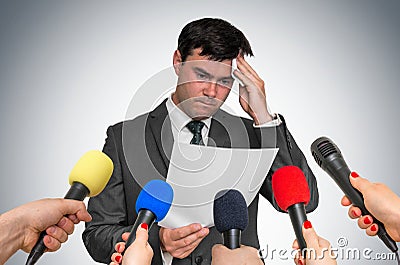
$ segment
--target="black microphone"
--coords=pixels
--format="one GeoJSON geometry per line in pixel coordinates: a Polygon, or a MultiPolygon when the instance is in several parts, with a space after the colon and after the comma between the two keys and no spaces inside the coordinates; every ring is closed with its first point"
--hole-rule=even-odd
{"type": "MultiPolygon", "coordinates": [[[[113,171],[113,164],[111,159],[105,154],[99,151],[94,150],[86,153],[80,158],[72,170],[69,176],[69,182],[71,186],[64,198],[82,201],[88,196],[92,197],[98,195],[104,188],[108,182],[113,171]]],[[[26,262],[26,265],[32,265],[36,263],[43,254],[46,249],[43,239],[47,234],[44,230],[40,235],[37,242],[31,251],[26,262]]]]}
{"type": "Polygon", "coordinates": [[[134,224],[131,230],[130,236],[126,242],[125,249],[126,249],[133,243],[136,238],[136,231],[140,224],[145,223],[148,225],[148,231],[154,222],[158,222],[162,220],[167,214],[171,206],[173,199],[173,190],[171,186],[166,182],[161,180],[151,180],[144,186],[142,190],[139,194],[135,204],[136,211],[138,215],[134,224]]]}
{"type": "Polygon", "coordinates": [[[289,214],[296,237],[301,250],[305,249],[307,246],[303,236],[302,229],[303,224],[307,219],[305,207],[310,200],[310,192],[306,178],[300,168],[293,166],[284,166],[275,171],[272,177],[272,188],[275,199],[278,205],[283,211],[287,211],[289,214]]]}
{"type": "MultiPolygon", "coordinates": [[[[327,137],[320,137],[312,143],[311,148],[312,155],[319,166],[330,175],[336,183],[350,200],[353,205],[361,209],[362,215],[371,215],[364,205],[363,195],[351,185],[349,178],[351,171],[348,167],[338,147],[327,137]]],[[[398,248],[395,241],[388,235],[384,226],[381,222],[374,218],[374,223],[378,224],[378,236],[392,252],[397,252],[398,248]]]]}
{"type": "Polygon", "coordinates": [[[217,231],[223,234],[223,240],[224,244],[227,248],[232,249],[240,248],[241,232],[247,227],[248,223],[248,211],[246,202],[243,196],[239,191],[235,190],[224,190],[217,193],[214,200],[213,212],[214,218],[214,223],[217,231]]]}

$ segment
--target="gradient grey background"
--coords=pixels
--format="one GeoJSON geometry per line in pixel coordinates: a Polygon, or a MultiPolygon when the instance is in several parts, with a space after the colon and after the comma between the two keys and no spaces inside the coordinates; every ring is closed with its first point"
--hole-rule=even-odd
{"type": "MultiPolygon", "coordinates": [[[[310,144],[319,136],[326,135],[333,139],[341,149],[351,168],[373,181],[384,182],[400,195],[397,167],[400,142],[398,138],[400,109],[398,105],[400,81],[400,1],[255,1],[247,3],[240,1],[167,1],[147,1],[141,4],[130,1],[0,1],[0,147],[2,152],[0,190],[1,198],[0,213],[27,202],[46,197],[63,197],[69,187],[67,177],[78,158],[89,149],[102,149],[107,127],[123,119],[135,90],[154,74],[170,66],[180,30],[188,21],[207,16],[224,18],[242,30],[251,42],[256,57],[249,61],[265,81],[269,106],[274,111],[285,115],[289,127],[306,156],[317,178],[321,198],[319,208],[309,216],[318,233],[329,240],[335,247],[337,238],[344,236],[349,239],[349,247],[370,248],[377,252],[388,252],[381,242],[374,238],[369,238],[347,218],[347,210],[339,205],[342,194],[331,179],[314,162],[309,151],[310,144]]],[[[288,216],[277,212],[263,199],[260,203],[259,229],[261,246],[265,247],[290,250],[294,235],[288,216]]],[[[39,264],[93,264],[81,241],[82,223],[59,252],[43,256],[39,264]]],[[[350,260],[338,264],[395,264],[395,261],[356,261],[350,260]]],[[[24,264],[27,254],[20,252],[6,264],[24,264]]],[[[294,264],[291,259],[285,261],[275,257],[274,261],[267,258],[267,264],[294,264]]]]}

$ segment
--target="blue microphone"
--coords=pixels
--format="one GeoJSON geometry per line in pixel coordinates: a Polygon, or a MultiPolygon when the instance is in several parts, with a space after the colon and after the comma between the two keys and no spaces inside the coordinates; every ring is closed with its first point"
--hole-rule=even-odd
{"type": "Polygon", "coordinates": [[[164,181],[160,180],[151,180],[144,186],[137,199],[136,204],[136,211],[138,215],[134,224],[131,230],[130,236],[126,242],[126,249],[131,245],[136,238],[136,231],[139,226],[143,223],[147,223],[149,231],[154,221],[158,222],[162,220],[167,214],[171,206],[174,196],[172,187],[164,181]]]}
{"type": "Polygon", "coordinates": [[[215,197],[213,209],[214,221],[215,226],[218,232],[223,233],[224,244],[227,248],[232,249],[240,248],[241,232],[247,227],[248,223],[248,211],[246,202],[243,196],[239,191],[235,190],[224,190],[217,193],[215,197]]]}

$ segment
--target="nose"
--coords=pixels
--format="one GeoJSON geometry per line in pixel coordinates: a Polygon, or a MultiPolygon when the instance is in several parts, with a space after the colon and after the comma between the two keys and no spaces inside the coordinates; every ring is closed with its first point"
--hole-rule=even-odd
{"type": "Polygon", "coordinates": [[[217,93],[217,83],[215,82],[208,82],[204,84],[203,94],[208,97],[211,98],[215,98],[217,93]]]}

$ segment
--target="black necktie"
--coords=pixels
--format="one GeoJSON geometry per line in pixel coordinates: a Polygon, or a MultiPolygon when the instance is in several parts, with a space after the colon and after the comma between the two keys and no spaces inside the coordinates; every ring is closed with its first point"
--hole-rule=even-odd
{"type": "Polygon", "coordinates": [[[201,131],[205,124],[203,122],[199,121],[191,121],[185,126],[193,133],[193,137],[191,141],[190,140],[190,144],[203,145],[204,145],[202,137],[201,131]]]}

